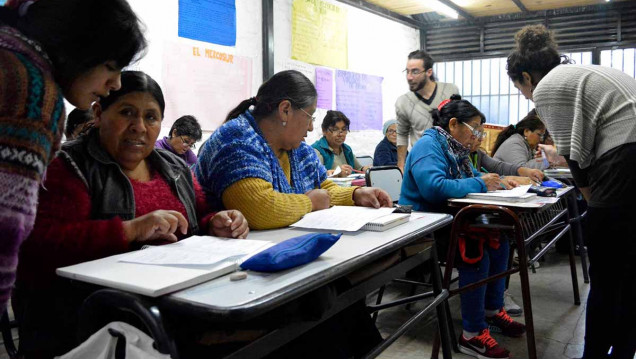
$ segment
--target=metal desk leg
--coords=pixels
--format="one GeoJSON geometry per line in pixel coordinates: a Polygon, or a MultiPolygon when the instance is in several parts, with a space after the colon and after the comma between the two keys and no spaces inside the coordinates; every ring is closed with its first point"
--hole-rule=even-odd
{"type": "MultiPolygon", "coordinates": [[[[450,312],[448,302],[448,298],[441,304],[436,307],[438,323],[439,333],[441,340],[443,358],[448,359],[452,358],[451,345],[451,337],[449,329],[449,320],[452,319],[448,316],[450,312]]],[[[436,296],[440,294],[443,288],[442,285],[441,272],[439,267],[439,263],[437,255],[437,249],[434,240],[433,242],[431,260],[430,260],[432,280],[433,287],[433,291],[436,296]]]]}
{"type": "Polygon", "coordinates": [[[580,299],[580,295],[578,285],[578,276],[576,268],[576,263],[574,246],[574,242],[571,223],[572,223],[569,208],[566,213],[567,223],[570,223],[569,238],[569,258],[571,273],[573,289],[574,299],[574,303],[579,306],[581,302],[580,299]]]}
{"type": "Polygon", "coordinates": [[[576,192],[571,190],[571,195],[567,195],[568,208],[568,212],[573,219],[570,223],[574,232],[579,248],[582,270],[584,278],[584,283],[589,283],[590,281],[587,262],[587,252],[584,245],[581,222],[581,217],[578,210],[578,206],[576,200],[576,192]]]}
{"type": "Polygon", "coordinates": [[[519,231],[520,225],[517,220],[516,223],[517,230],[515,230],[515,236],[519,258],[519,271],[522,294],[524,315],[526,328],[526,335],[528,351],[528,357],[531,359],[537,359],[536,348],[533,320],[529,282],[527,259],[524,240],[521,236],[520,229],[519,231]]]}

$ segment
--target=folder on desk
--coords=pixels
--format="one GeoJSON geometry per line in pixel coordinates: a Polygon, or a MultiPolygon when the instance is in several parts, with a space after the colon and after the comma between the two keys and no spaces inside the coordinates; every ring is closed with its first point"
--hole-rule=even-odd
{"type": "Polygon", "coordinates": [[[238,269],[240,263],[254,254],[274,244],[264,241],[225,239],[206,236],[194,236],[176,243],[112,256],[57,269],[56,273],[60,276],[103,286],[127,291],[152,297],[156,297],[173,292],[225,275],[238,269]],[[227,252],[222,260],[217,260],[219,251],[223,252],[223,247],[227,248],[232,247],[233,253],[227,252]]]}

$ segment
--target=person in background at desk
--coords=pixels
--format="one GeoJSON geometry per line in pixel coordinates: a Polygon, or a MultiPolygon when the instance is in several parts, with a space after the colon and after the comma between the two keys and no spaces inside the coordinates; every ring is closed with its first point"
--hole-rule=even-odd
{"type": "Polygon", "coordinates": [[[538,113],[552,134],[558,154],[565,157],[575,182],[589,203],[584,231],[589,251],[591,284],[587,305],[584,359],[615,358],[632,359],[636,352],[636,247],[634,217],[636,210],[636,167],[633,162],[636,157],[636,80],[620,70],[594,65],[571,65],[568,58],[559,54],[553,33],[541,25],[525,26],[515,35],[516,47],[507,59],[508,76],[527,99],[534,101],[538,113]]]}
{"type": "Polygon", "coordinates": [[[321,163],[328,169],[326,174],[330,177],[339,166],[342,172],[336,177],[346,177],[354,172],[354,170],[364,172],[370,166],[362,166],[356,158],[350,146],[344,144],[350,125],[350,121],[342,112],[329,110],[324,118],[321,126],[324,136],[312,145],[321,163]]]}
{"type": "Polygon", "coordinates": [[[397,165],[397,120],[389,120],[383,124],[383,133],[385,136],[381,142],[376,147],[373,158],[373,166],[380,166],[397,165]]]}
{"type": "MultiPolygon", "coordinates": [[[[469,102],[461,99],[460,95],[453,95],[450,101],[443,101],[437,110],[432,111],[435,127],[425,131],[422,137],[415,145],[406,160],[404,178],[399,205],[412,205],[414,210],[425,211],[448,212],[447,202],[449,198],[463,197],[472,192],[483,192],[504,188],[509,188],[516,183],[508,184],[496,174],[482,174],[473,168],[469,159],[470,148],[474,145],[476,138],[482,135],[485,116],[469,102]]],[[[495,328],[505,336],[520,337],[525,331],[525,326],[512,320],[504,308],[505,277],[489,284],[461,294],[461,307],[463,327],[463,333],[459,341],[459,348],[464,353],[482,358],[509,358],[509,351],[500,346],[491,336],[488,328],[495,328]]],[[[458,247],[462,260],[458,265],[460,288],[506,270],[509,252],[509,240],[496,238],[484,241],[476,240],[460,240],[458,247]],[[471,253],[481,253],[481,257],[469,255],[471,253]]],[[[443,234],[437,239],[444,241],[443,234]]]]}
{"type": "Polygon", "coordinates": [[[121,68],[127,66],[147,46],[135,14],[124,0],[99,1],[87,0],[53,0],[39,1],[9,0],[0,2],[5,5],[0,7],[0,255],[0,312],[5,310],[15,279],[20,245],[33,228],[38,200],[38,191],[47,168],[60,147],[66,118],[64,100],[81,109],[89,109],[92,102],[118,88],[121,68]]]}
{"type": "Polygon", "coordinates": [[[186,115],[177,119],[170,129],[169,135],[156,142],[155,147],[169,151],[175,154],[185,161],[188,166],[192,166],[197,162],[197,157],[193,151],[196,147],[195,143],[202,139],[202,131],[198,122],[194,116],[186,115]]]}
{"type": "Polygon", "coordinates": [[[417,50],[409,53],[406,67],[404,71],[410,91],[404,94],[397,99],[395,106],[397,125],[397,165],[404,173],[404,165],[409,145],[413,147],[425,131],[433,126],[433,120],[431,116],[431,111],[436,108],[444,100],[449,98],[453,94],[460,94],[457,86],[451,83],[438,82],[433,72],[434,59],[426,52],[422,50],[417,50]]]}
{"type": "Polygon", "coordinates": [[[204,144],[194,171],[207,194],[208,201],[213,208],[229,208],[238,209],[246,215],[252,229],[270,229],[288,226],[301,219],[306,213],[328,208],[332,205],[353,205],[377,207],[392,205],[389,195],[381,189],[370,187],[340,187],[328,179],[325,167],[320,162],[313,148],[302,142],[308,131],[312,131],[317,97],[315,86],[303,75],[297,71],[290,70],[277,73],[260,87],[256,96],[242,102],[228,114],[226,121],[204,144]]]}
{"type": "Polygon", "coordinates": [[[534,155],[538,145],[544,138],[546,130],[545,125],[537,115],[534,109],[527,116],[515,125],[510,125],[499,134],[492,150],[492,157],[497,160],[515,165],[543,170],[550,166],[541,159],[535,159],[534,155]]]}
{"type": "Polygon", "coordinates": [[[68,141],[73,140],[86,133],[91,129],[94,123],[93,114],[92,109],[84,110],[76,108],[71,111],[67,117],[66,125],[64,133],[65,133],[65,139],[68,141]]]}
{"type": "Polygon", "coordinates": [[[145,73],[134,71],[124,71],[121,76],[121,89],[104,98],[95,107],[95,126],[89,133],[75,141],[65,143],[59,155],[49,167],[48,175],[40,192],[40,200],[34,229],[21,251],[17,283],[13,302],[20,329],[21,349],[30,357],[48,357],[65,353],[78,344],[75,340],[77,313],[88,293],[67,280],[56,277],[54,269],[121,253],[146,243],[159,242],[173,242],[186,236],[203,234],[224,237],[245,238],[249,231],[247,222],[239,211],[233,210],[214,213],[208,210],[203,192],[184,162],[171,152],[155,149],[154,144],[160,131],[165,105],[163,95],[158,84],[145,73]]]}
{"type": "Polygon", "coordinates": [[[514,181],[521,185],[540,183],[543,179],[544,175],[542,171],[538,169],[533,169],[500,161],[491,157],[480,147],[485,133],[480,134],[482,135],[475,137],[475,142],[471,147],[470,159],[474,168],[481,172],[498,174],[514,181]]]}

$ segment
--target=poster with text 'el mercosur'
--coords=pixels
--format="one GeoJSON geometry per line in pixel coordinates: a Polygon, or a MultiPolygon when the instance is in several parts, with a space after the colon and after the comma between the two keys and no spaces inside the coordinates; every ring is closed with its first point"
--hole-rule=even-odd
{"type": "Polygon", "coordinates": [[[347,13],[346,9],[322,0],[294,0],[292,6],[292,58],[309,63],[347,70],[347,61],[348,57],[347,48],[347,13]]]}

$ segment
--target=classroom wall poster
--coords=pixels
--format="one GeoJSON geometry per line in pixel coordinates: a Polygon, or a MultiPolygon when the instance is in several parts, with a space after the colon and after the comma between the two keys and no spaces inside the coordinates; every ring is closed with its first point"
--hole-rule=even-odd
{"type": "Polygon", "coordinates": [[[341,70],[336,70],[336,109],[344,113],[351,121],[350,130],[382,130],[382,77],[375,76],[341,70]]]}
{"type": "Polygon", "coordinates": [[[279,61],[276,61],[275,66],[275,72],[278,72],[286,70],[294,70],[298,71],[302,73],[315,85],[316,76],[315,75],[315,66],[307,63],[290,59],[284,59],[279,61]]]}
{"type": "Polygon", "coordinates": [[[235,0],[179,0],[178,21],[178,36],[181,37],[228,46],[235,46],[236,42],[236,13],[235,0]]]}
{"type": "Polygon", "coordinates": [[[315,84],[318,96],[317,101],[317,107],[319,108],[331,110],[333,103],[333,70],[325,68],[318,67],[315,69],[316,77],[316,82],[315,84]]]}
{"type": "Polygon", "coordinates": [[[294,0],[292,4],[292,58],[306,62],[336,68],[346,69],[348,65],[347,40],[347,13],[346,9],[322,0],[294,0]]]}
{"type": "Polygon", "coordinates": [[[192,115],[197,118],[203,130],[212,131],[219,127],[223,122],[228,112],[244,100],[251,96],[252,73],[252,66],[250,58],[238,56],[203,47],[173,42],[166,42],[164,46],[163,71],[162,75],[166,105],[165,117],[162,126],[170,127],[177,118],[184,115],[192,115]]]}

